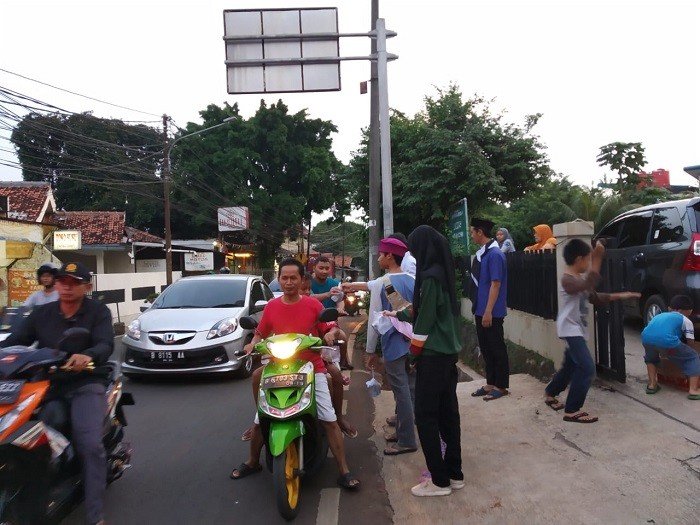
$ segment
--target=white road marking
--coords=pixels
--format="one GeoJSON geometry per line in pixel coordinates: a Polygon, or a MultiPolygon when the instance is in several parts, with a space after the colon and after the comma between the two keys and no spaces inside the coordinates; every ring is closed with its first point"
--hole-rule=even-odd
{"type": "Polygon", "coordinates": [[[321,490],[321,493],[316,522],[316,525],[337,525],[338,521],[340,497],[340,488],[328,488],[321,490]]]}

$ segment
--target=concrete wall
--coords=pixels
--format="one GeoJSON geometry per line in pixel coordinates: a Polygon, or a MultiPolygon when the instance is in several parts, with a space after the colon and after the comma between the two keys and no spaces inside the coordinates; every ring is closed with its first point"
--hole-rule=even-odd
{"type": "Polygon", "coordinates": [[[128,254],[130,253],[125,249],[124,251],[106,251],[102,252],[104,255],[104,271],[100,273],[110,274],[119,273],[135,273],[135,265],[131,263],[131,259],[128,254]]]}
{"type": "MultiPolygon", "coordinates": [[[[130,273],[108,274],[98,274],[93,277],[93,288],[95,291],[116,290],[124,290],[125,300],[123,303],[119,303],[119,313],[120,317],[123,322],[129,321],[140,313],[139,307],[144,304],[143,299],[132,300],[132,289],[143,287],[155,287],[155,292],[160,292],[162,286],[166,285],[166,277],[165,272],[149,272],[147,273],[130,273]]],[[[117,320],[117,308],[115,304],[110,304],[109,307],[112,312],[115,323],[117,320]]],[[[181,278],[181,272],[173,272],[173,282],[181,278]]]]}

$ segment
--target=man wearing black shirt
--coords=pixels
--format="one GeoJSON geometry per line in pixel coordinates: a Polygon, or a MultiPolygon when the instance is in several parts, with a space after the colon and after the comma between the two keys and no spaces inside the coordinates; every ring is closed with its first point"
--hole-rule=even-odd
{"type": "Polygon", "coordinates": [[[52,384],[52,399],[42,409],[42,419],[47,418],[67,405],[70,409],[72,440],[82,465],[87,524],[98,524],[104,521],[103,511],[107,472],[106,453],[102,442],[104,417],[107,409],[105,394],[106,379],[82,372],[91,361],[96,366],[104,365],[113,351],[114,337],[111,314],[107,306],[84,296],[91,290],[91,273],[81,263],[66,263],[57,274],[59,300],[36,308],[18,330],[0,344],[3,348],[14,345],[31,345],[36,341],[40,347],[57,348],[65,330],[73,327],[86,328],[91,334],[90,346],[86,349],[67,349],[70,354],[65,366],[67,370],[76,373],[70,379],[52,384]]]}

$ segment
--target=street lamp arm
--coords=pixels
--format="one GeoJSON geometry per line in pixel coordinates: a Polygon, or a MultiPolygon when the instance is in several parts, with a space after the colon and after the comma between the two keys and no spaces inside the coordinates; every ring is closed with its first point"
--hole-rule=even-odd
{"type": "Polygon", "coordinates": [[[178,142],[183,139],[204,133],[217,128],[224,126],[235,119],[237,117],[229,117],[225,119],[220,123],[194,132],[178,137],[170,143],[170,150],[172,150],[172,147],[178,142]]]}

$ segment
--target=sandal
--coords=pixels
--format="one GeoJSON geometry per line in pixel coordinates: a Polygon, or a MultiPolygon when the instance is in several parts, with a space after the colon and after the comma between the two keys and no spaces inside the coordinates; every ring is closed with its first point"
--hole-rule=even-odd
{"type": "Polygon", "coordinates": [[[485,401],[489,401],[499,399],[508,395],[509,395],[509,392],[503,392],[497,389],[494,389],[486,395],[483,399],[485,401]]]}
{"type": "Polygon", "coordinates": [[[655,394],[661,390],[660,384],[659,386],[658,383],[655,387],[651,387],[648,385],[647,384],[646,390],[646,394],[651,395],[655,394]]]}
{"type": "Polygon", "coordinates": [[[348,490],[355,490],[359,489],[360,485],[360,481],[354,478],[350,472],[342,475],[337,479],[337,483],[339,486],[348,490]]]}
{"type": "Polygon", "coordinates": [[[479,389],[471,394],[472,397],[480,397],[488,395],[491,391],[490,390],[486,390],[484,387],[480,387],[479,389]]]}
{"type": "Polygon", "coordinates": [[[341,430],[342,434],[351,439],[356,439],[359,433],[357,429],[349,429],[344,426],[346,425],[339,425],[341,430]]]}
{"type": "Polygon", "coordinates": [[[411,447],[403,447],[396,445],[390,446],[385,449],[383,453],[387,456],[394,456],[402,454],[411,453],[417,452],[417,448],[411,447]]]}
{"type": "Polygon", "coordinates": [[[691,400],[700,400],[700,394],[688,394],[687,398],[691,400]]]}
{"type": "Polygon", "coordinates": [[[396,432],[391,434],[385,434],[384,437],[387,442],[397,442],[398,440],[396,432]]]}
{"type": "Polygon", "coordinates": [[[557,411],[562,409],[566,406],[565,405],[555,398],[549,400],[545,400],[545,404],[551,408],[552,410],[557,411]]]}
{"type": "Polygon", "coordinates": [[[232,471],[229,477],[234,480],[238,480],[244,478],[248,476],[262,471],[262,466],[258,464],[255,468],[250,466],[244,462],[237,468],[232,471]],[[235,475],[235,472],[238,472],[238,475],[235,475]]]}
{"type": "Polygon", "coordinates": [[[598,421],[598,417],[591,416],[586,412],[581,412],[571,416],[564,416],[562,420],[569,422],[582,423],[586,424],[590,423],[594,423],[598,421]]]}

